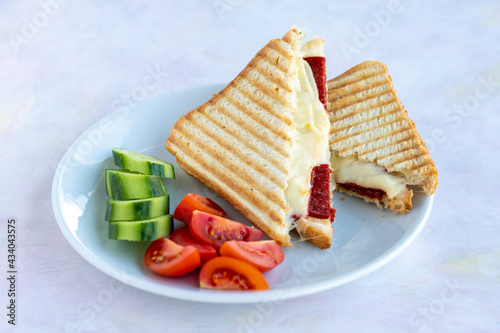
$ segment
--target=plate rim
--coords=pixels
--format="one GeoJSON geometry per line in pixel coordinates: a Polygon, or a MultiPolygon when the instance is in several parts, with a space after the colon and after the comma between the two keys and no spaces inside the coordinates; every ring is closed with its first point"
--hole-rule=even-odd
{"type": "MultiPolygon", "coordinates": [[[[423,199],[427,207],[424,215],[417,224],[413,226],[409,232],[376,258],[358,268],[327,281],[318,282],[305,286],[280,290],[275,290],[246,292],[232,291],[226,292],[197,289],[193,291],[188,291],[167,285],[161,289],[153,290],[154,285],[144,285],[142,279],[134,276],[118,275],[111,269],[109,264],[102,261],[93,253],[70,231],[64,218],[59,203],[62,176],[67,166],[67,160],[74,151],[76,146],[88,132],[98,127],[109,118],[113,118],[121,110],[117,110],[100,119],[78,136],[68,148],[59,162],[53,178],[51,198],[54,215],[59,228],[73,249],[79,254],[90,264],[109,276],[135,288],[155,294],[182,300],[209,303],[239,304],[265,302],[276,302],[313,294],[338,287],[356,280],[378,270],[396,257],[410,244],[416,239],[428,221],[433,205],[434,195],[425,196],[423,199]]],[[[170,98],[174,95],[194,91],[220,91],[228,83],[215,83],[217,84],[202,85],[168,92],[156,95],[142,102],[170,98]]],[[[130,111],[134,113],[140,110],[139,106],[130,111]]]]}

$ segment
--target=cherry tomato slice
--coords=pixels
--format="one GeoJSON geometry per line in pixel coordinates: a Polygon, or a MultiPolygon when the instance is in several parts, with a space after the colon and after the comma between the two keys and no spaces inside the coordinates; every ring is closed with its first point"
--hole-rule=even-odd
{"type": "Polygon", "coordinates": [[[190,234],[196,239],[212,246],[218,251],[220,247],[224,242],[231,240],[253,241],[262,238],[263,232],[258,229],[248,227],[240,223],[221,217],[198,211],[194,211],[189,224],[190,234]]]}
{"type": "Polygon", "coordinates": [[[248,242],[251,241],[259,241],[263,236],[263,231],[252,226],[246,226],[248,231],[248,235],[246,239],[243,240],[246,241],[248,242]]]}
{"type": "Polygon", "coordinates": [[[282,249],[275,240],[270,240],[268,241],[242,242],[243,241],[230,241],[226,242],[221,246],[220,251],[221,256],[225,256],[235,258],[251,264],[262,272],[267,272],[283,262],[284,258],[284,254],[282,249]]]}
{"type": "Polygon", "coordinates": [[[168,276],[180,276],[188,273],[200,266],[201,260],[197,249],[192,246],[188,246],[184,247],[166,238],[161,238],[154,241],[147,249],[144,258],[144,263],[147,268],[158,274],[168,276]]]}
{"type": "Polygon", "coordinates": [[[184,226],[174,231],[170,236],[170,240],[182,246],[187,246],[189,245],[195,247],[198,251],[200,255],[201,263],[202,265],[209,260],[218,256],[217,252],[212,246],[207,244],[201,243],[193,238],[190,233],[188,226],[184,226]]]}
{"type": "Polygon", "coordinates": [[[220,216],[225,217],[227,214],[220,206],[210,199],[193,193],[189,193],[183,198],[179,204],[174,212],[173,216],[175,219],[188,224],[191,218],[192,212],[195,210],[203,211],[211,214],[220,216]]]}
{"type": "Polygon", "coordinates": [[[235,290],[265,290],[269,289],[267,282],[262,274],[258,269],[243,261],[228,257],[217,257],[207,262],[200,270],[200,288],[235,290]]]}

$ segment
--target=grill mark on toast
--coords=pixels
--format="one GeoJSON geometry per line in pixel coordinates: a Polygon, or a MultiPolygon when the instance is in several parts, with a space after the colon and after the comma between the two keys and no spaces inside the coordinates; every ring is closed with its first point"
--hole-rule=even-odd
{"type": "MultiPolygon", "coordinates": [[[[268,226],[255,212],[263,213],[271,220],[275,222],[280,222],[279,226],[285,225],[277,213],[277,209],[274,209],[275,203],[268,209],[259,209],[260,203],[255,204],[259,192],[255,192],[255,196],[244,197],[240,194],[244,193],[248,194],[245,187],[240,186],[240,182],[235,184],[231,187],[226,184],[232,184],[232,182],[221,182],[213,181],[213,179],[217,179],[219,174],[226,175],[227,173],[214,171],[213,163],[203,160],[197,160],[190,158],[194,154],[193,150],[182,145],[175,144],[176,140],[175,139],[171,141],[171,148],[176,151],[176,158],[183,160],[189,159],[190,163],[182,163],[183,169],[189,174],[211,188],[224,188],[225,192],[233,194],[226,198],[231,203],[236,206],[236,202],[241,203],[245,206],[248,205],[254,209],[246,209],[244,215],[248,218],[263,224],[260,227],[271,231],[268,226]],[[202,169],[208,172],[201,174],[194,171],[202,169]],[[197,165],[193,169],[191,165],[197,165]],[[256,200],[247,200],[251,198],[256,200]],[[235,199],[240,197],[240,200],[235,199]]],[[[222,168],[227,170],[223,165],[222,168]]]]}
{"type": "Polygon", "coordinates": [[[401,160],[397,160],[391,164],[387,164],[387,168],[391,168],[392,167],[396,164],[398,164],[402,162],[407,161],[418,158],[419,155],[417,156],[409,152],[409,155],[405,154],[407,152],[411,150],[413,150],[416,148],[413,146],[409,146],[398,150],[396,154],[390,154],[382,157],[382,156],[377,158],[381,160],[384,159],[391,157],[394,157],[400,155],[403,157],[401,160]]]}
{"type": "Polygon", "coordinates": [[[245,163],[251,167],[260,166],[255,169],[259,171],[279,187],[284,187],[285,185],[280,183],[280,178],[275,176],[285,173],[284,169],[279,169],[276,165],[267,159],[267,154],[261,154],[253,143],[246,141],[240,144],[241,138],[235,136],[225,129],[223,125],[219,125],[212,116],[207,113],[199,114],[215,126],[222,134],[218,138],[216,133],[208,133],[209,129],[207,125],[205,133],[217,141],[220,145],[224,147],[229,151],[231,151],[245,163]],[[248,158],[249,154],[241,154],[246,149],[250,149],[254,154],[251,155],[257,160],[254,161],[248,158]],[[228,141],[233,143],[236,146],[229,145],[228,141]],[[274,170],[267,172],[271,169],[277,169],[275,173],[274,170]],[[224,136],[230,137],[225,139],[224,136]]]}
{"type": "Polygon", "coordinates": [[[331,102],[337,99],[357,93],[363,91],[365,87],[374,87],[373,82],[369,82],[374,78],[378,78],[374,82],[382,82],[382,84],[388,84],[387,79],[385,73],[381,73],[379,72],[367,77],[365,77],[357,81],[350,83],[345,84],[345,85],[333,88],[328,90],[328,101],[331,102]]]}
{"type": "MultiPolygon", "coordinates": [[[[401,156],[401,159],[396,159],[399,157],[395,157],[396,160],[391,163],[387,164],[387,165],[386,169],[390,169],[394,168],[395,165],[402,164],[408,162],[412,160],[416,160],[425,155],[422,151],[416,154],[415,153],[405,154],[405,153],[408,149],[406,150],[393,155],[394,156],[401,156]]],[[[410,149],[415,150],[415,146],[410,149]]]]}
{"type": "Polygon", "coordinates": [[[285,48],[280,45],[279,46],[275,44],[286,44],[289,48],[290,46],[291,45],[282,40],[277,40],[276,39],[277,43],[269,43],[267,46],[278,53],[286,59],[290,61],[291,60],[293,60],[293,54],[289,54],[285,48]]]}
{"type": "MultiPolygon", "coordinates": [[[[374,141],[370,143],[374,145],[377,144],[382,144],[371,149],[367,149],[363,151],[358,151],[358,156],[360,157],[372,154],[376,154],[377,158],[381,159],[391,155],[394,154],[390,151],[382,155],[382,150],[389,150],[396,146],[414,139],[411,135],[407,134],[400,137],[402,138],[395,140],[397,141],[392,141],[392,138],[396,138],[398,134],[394,135],[390,134],[392,135],[386,137],[381,140],[374,141]],[[386,144],[386,140],[392,143],[389,145],[386,144]]],[[[400,134],[405,132],[401,132],[400,134]]]]}
{"type": "MultiPolygon", "coordinates": [[[[271,153],[259,153],[260,156],[264,158],[281,172],[285,173],[287,172],[283,167],[284,165],[283,160],[288,159],[282,153],[274,148],[267,142],[262,141],[262,132],[256,132],[252,126],[245,128],[244,123],[238,118],[232,118],[227,108],[221,108],[217,109],[226,122],[231,125],[224,125],[223,121],[214,117],[212,113],[203,114],[219,127],[237,140],[242,139],[235,133],[246,133],[254,139],[249,139],[245,140],[245,144],[254,151],[262,151],[259,145],[261,143],[265,146],[273,148],[271,153]]],[[[267,131],[267,128],[261,128],[261,130],[267,131]]],[[[273,136],[275,134],[269,131],[273,136]]],[[[282,145],[277,146],[282,148],[282,145]]],[[[246,121],[250,121],[251,118],[246,121]]],[[[274,142],[277,140],[271,140],[274,142]]]]}
{"type": "MultiPolygon", "coordinates": [[[[282,96],[275,91],[274,89],[270,89],[268,85],[263,84],[263,83],[260,79],[267,80],[267,77],[262,76],[255,68],[251,68],[253,69],[247,73],[251,76],[252,74],[252,70],[258,73],[258,78],[251,80],[251,81],[247,78],[243,79],[248,83],[256,88],[257,90],[271,98],[273,102],[277,103],[282,108],[287,108],[287,106],[281,102],[282,96]]],[[[273,113],[276,117],[283,120],[281,112],[280,114],[273,113]]],[[[274,108],[269,108],[272,109],[274,112],[274,108]]]]}
{"type": "MultiPolygon", "coordinates": [[[[338,147],[340,142],[347,140],[355,138],[353,137],[355,136],[349,137],[345,137],[341,140],[334,142],[330,139],[330,144],[331,148],[340,152],[346,152],[344,151],[350,150],[357,151],[357,148],[361,146],[368,145],[366,144],[375,141],[384,140],[388,137],[385,135],[377,135],[376,137],[372,138],[368,138],[360,142],[351,144],[347,148],[343,149],[340,147],[338,147]]],[[[397,135],[406,131],[408,131],[408,128],[401,128],[397,129],[399,130],[393,131],[392,130],[391,135],[397,135]]],[[[332,135],[330,135],[331,139],[332,135]]]]}
{"type": "Polygon", "coordinates": [[[345,118],[353,114],[356,114],[362,112],[367,112],[378,107],[382,108],[388,104],[394,103],[399,105],[397,102],[397,100],[392,92],[389,92],[384,94],[376,96],[365,100],[364,103],[355,103],[345,107],[334,109],[332,105],[329,105],[329,118],[332,123],[336,122],[345,118]]]}
{"type": "MultiPolygon", "coordinates": [[[[211,177],[214,177],[223,183],[228,184],[238,192],[241,193],[245,193],[249,198],[251,197],[257,201],[272,203],[276,208],[283,209],[286,204],[277,198],[274,198],[267,192],[256,189],[252,184],[242,178],[236,173],[222,165],[217,163],[217,156],[210,155],[211,159],[201,159],[201,161],[205,172],[199,175],[206,177],[207,173],[213,175],[207,179],[209,182],[211,177]],[[217,171],[218,167],[222,171],[217,171]],[[212,164],[207,162],[211,160],[212,164]]],[[[199,146],[192,142],[191,142],[190,145],[199,146]]]]}
{"type": "Polygon", "coordinates": [[[388,92],[392,94],[391,87],[387,82],[371,87],[370,87],[355,94],[351,95],[345,96],[331,103],[331,108],[336,108],[339,103],[343,109],[353,105],[358,104],[362,102],[366,102],[368,100],[376,98],[383,95],[387,94],[388,92]],[[345,99],[350,99],[347,101],[347,105],[343,104],[345,99]]]}
{"type": "Polygon", "coordinates": [[[383,108],[390,104],[394,104],[397,109],[399,107],[395,99],[392,94],[388,93],[389,94],[380,95],[368,100],[369,105],[362,107],[356,107],[363,103],[354,104],[348,107],[343,108],[333,111],[329,111],[328,115],[332,125],[337,122],[344,120],[348,118],[359,114],[360,115],[371,111],[378,108],[383,108]],[[377,98],[383,99],[376,104],[373,100],[377,98]],[[345,111],[347,113],[341,113],[345,111]]]}
{"type": "MultiPolygon", "coordinates": [[[[285,91],[287,92],[291,92],[292,90],[288,87],[286,86],[284,81],[281,78],[274,75],[267,75],[265,72],[267,69],[262,66],[262,62],[258,62],[253,68],[255,70],[261,75],[278,87],[273,88],[272,90],[276,92],[276,89],[280,89],[285,91]]],[[[271,65],[269,66],[276,68],[275,66],[271,65]]],[[[277,70],[281,72],[278,68],[277,70]]],[[[286,76],[285,72],[283,74],[286,76]]]]}
{"type": "MultiPolygon", "coordinates": [[[[428,165],[432,165],[431,164],[427,159],[425,160],[419,164],[411,167],[409,169],[412,171],[414,171],[418,169],[423,168],[428,165]]],[[[429,175],[431,173],[422,173],[425,175],[429,175]]]]}
{"type": "Polygon", "coordinates": [[[379,74],[366,80],[359,81],[354,84],[346,86],[342,88],[335,89],[328,91],[328,98],[329,102],[333,103],[347,97],[355,96],[355,95],[366,91],[372,89],[379,87],[379,86],[388,84],[383,75],[379,74]],[[373,78],[377,79],[371,82],[370,82],[373,78]]]}
{"type": "MultiPolygon", "coordinates": [[[[291,74],[289,68],[284,67],[280,64],[284,63],[279,61],[279,57],[282,55],[274,56],[267,53],[264,55],[258,55],[259,61],[255,64],[254,68],[258,69],[260,68],[265,71],[266,67],[262,64],[265,63],[270,68],[275,68],[282,74],[280,77],[276,77],[274,74],[269,78],[273,79],[272,82],[276,84],[280,88],[286,91],[291,93],[292,89],[286,84],[286,78],[291,74]]],[[[266,75],[266,74],[259,70],[262,75],[266,75]]],[[[271,51],[275,52],[274,50],[271,51]]]]}
{"type": "Polygon", "coordinates": [[[345,120],[346,124],[340,127],[333,128],[333,125],[330,130],[330,133],[336,132],[340,132],[358,125],[360,124],[369,122],[379,118],[384,117],[390,116],[398,113],[398,109],[396,103],[388,103],[375,109],[382,109],[384,106],[394,104],[395,107],[391,109],[388,108],[387,111],[383,112],[377,113],[377,110],[370,109],[362,112],[351,112],[349,117],[346,117],[338,121],[345,120]],[[373,115],[369,116],[370,113],[373,113],[373,115]],[[358,118],[356,119],[349,119],[351,118],[358,118]],[[363,118],[365,116],[368,118],[363,118]]]}
{"type": "MultiPolygon", "coordinates": [[[[346,139],[347,138],[353,138],[360,135],[371,132],[374,132],[379,129],[386,128],[390,128],[394,124],[398,123],[402,123],[399,129],[407,130],[406,124],[404,124],[403,120],[396,115],[392,120],[387,115],[379,118],[389,118],[388,121],[379,123],[374,125],[375,126],[370,126],[366,128],[361,128],[355,132],[347,132],[342,134],[338,132],[334,132],[335,136],[334,140],[330,141],[330,145],[331,144],[337,143],[346,139]]],[[[350,128],[356,127],[355,125],[350,128]]]]}
{"type": "MultiPolygon", "coordinates": [[[[291,120],[286,118],[283,113],[275,109],[277,108],[272,105],[272,101],[278,103],[280,108],[286,109],[287,107],[282,104],[274,99],[273,98],[271,103],[266,101],[262,98],[258,98],[251,93],[246,90],[243,84],[235,87],[237,92],[243,96],[243,97],[259,107],[259,108],[268,112],[268,114],[279,120],[288,126],[291,126],[291,120]]],[[[245,79],[248,85],[255,85],[251,82],[245,79]]]]}
{"type": "Polygon", "coordinates": [[[345,76],[342,75],[333,79],[328,82],[328,90],[341,88],[354,83],[376,75],[383,74],[387,75],[384,67],[380,65],[378,66],[368,66],[361,69],[354,67],[351,73],[347,72],[345,76]]]}
{"type": "MultiPolygon", "coordinates": [[[[260,129],[266,131],[270,124],[262,118],[257,116],[247,108],[247,106],[241,103],[229,94],[225,96],[227,101],[231,104],[237,109],[244,113],[253,120],[260,124],[263,128],[260,129]]],[[[275,139],[270,142],[266,142],[283,156],[288,159],[287,151],[284,149],[286,141],[281,137],[287,135],[283,132],[278,132],[272,134],[275,134],[275,139]]],[[[224,107],[225,114],[230,115],[230,110],[224,107]]],[[[253,127],[252,129],[253,134],[258,137],[260,133],[254,132],[253,127]]],[[[236,89],[241,95],[242,93],[237,86],[236,89]]],[[[270,113],[271,117],[274,115],[270,113]]],[[[257,131],[257,129],[254,130],[257,131]]]]}
{"type": "MultiPolygon", "coordinates": [[[[251,179],[252,183],[257,183],[254,175],[261,176],[267,180],[271,180],[264,173],[254,174],[245,171],[242,165],[248,166],[248,164],[239,157],[233,153],[230,146],[223,146],[212,133],[207,132],[205,128],[199,126],[194,122],[190,122],[190,130],[185,125],[182,129],[182,134],[189,139],[189,135],[193,135],[195,130],[199,133],[195,137],[205,136],[205,139],[199,140],[200,144],[192,142],[190,143],[200,146],[205,154],[210,155],[213,159],[218,160],[217,152],[210,148],[216,146],[224,148],[232,157],[237,159],[243,163],[238,164],[234,163],[232,164],[233,170],[227,170],[225,177],[229,174],[247,184],[251,188],[252,186],[250,182],[242,178],[240,175],[247,174],[251,179]],[[207,138],[211,141],[209,145],[207,138]],[[187,133],[183,131],[187,129],[187,133]]],[[[279,196],[274,192],[264,191],[266,192],[259,192],[269,200],[276,203],[280,201],[279,196]]],[[[255,166],[250,165],[250,169],[255,168],[255,166]]],[[[285,209],[284,205],[279,208],[285,209]]],[[[230,181],[230,179],[225,179],[225,181],[230,181]]],[[[234,186],[235,182],[232,182],[234,186]]]]}

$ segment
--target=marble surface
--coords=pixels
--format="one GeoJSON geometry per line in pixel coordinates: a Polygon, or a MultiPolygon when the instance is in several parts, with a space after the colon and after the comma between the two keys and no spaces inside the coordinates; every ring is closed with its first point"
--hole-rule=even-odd
{"type": "MultiPolygon", "coordinates": [[[[1,332],[127,332],[167,330],[171,332],[270,332],[279,329],[288,332],[500,332],[500,220],[496,211],[500,204],[496,191],[499,184],[500,76],[500,1],[255,1],[233,0],[197,1],[116,1],[42,0],[38,1],[2,1],[0,5],[0,144],[1,168],[0,235],[2,270],[7,271],[7,219],[17,220],[18,269],[16,326],[9,325],[2,313],[1,332]],[[439,183],[430,220],[418,238],[393,261],[365,277],[329,291],[286,301],[275,307],[194,303],[158,296],[122,284],[93,267],[73,250],[58,228],[51,207],[51,183],[59,160],[75,139],[89,127],[124,103],[135,103],[134,94],[151,71],[157,73],[157,84],[139,98],[149,98],[170,91],[231,80],[269,39],[282,36],[293,23],[327,39],[328,77],[333,77],[366,59],[385,61],[401,99],[429,148],[439,171],[439,183]]],[[[0,303],[6,314],[8,286],[3,277],[0,303]]]]}

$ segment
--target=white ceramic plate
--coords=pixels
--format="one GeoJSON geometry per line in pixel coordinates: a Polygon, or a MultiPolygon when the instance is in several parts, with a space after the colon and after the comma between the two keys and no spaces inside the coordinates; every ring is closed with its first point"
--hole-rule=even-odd
{"type": "Polygon", "coordinates": [[[104,220],[107,196],[105,192],[104,169],[113,166],[111,148],[118,147],[140,152],[157,157],[175,165],[176,179],[164,181],[171,198],[172,210],[189,191],[211,198],[220,204],[228,213],[229,218],[249,224],[243,216],[222,199],[182,171],[164,145],[171,127],[180,116],[208,100],[212,94],[221,90],[225,85],[212,85],[170,93],[148,100],[132,108],[125,107],[105,118],[87,130],[68,150],[60,162],[53,181],[52,198],[54,212],[61,231],[77,252],[98,269],[127,284],[157,294],[186,300],[221,303],[246,303],[266,301],[276,301],[314,293],[339,286],[363,276],[387,263],[403,250],[421,231],[431,211],[433,197],[416,194],[411,212],[403,215],[396,215],[354,198],[335,193],[334,206],[338,211],[334,226],[333,247],[322,251],[307,242],[296,242],[293,248],[285,248],[285,261],[275,269],[264,274],[272,290],[260,292],[211,291],[198,289],[198,278],[196,272],[181,278],[165,278],[149,272],[142,263],[144,254],[149,242],[138,243],[107,240],[107,224],[104,220]]]}

